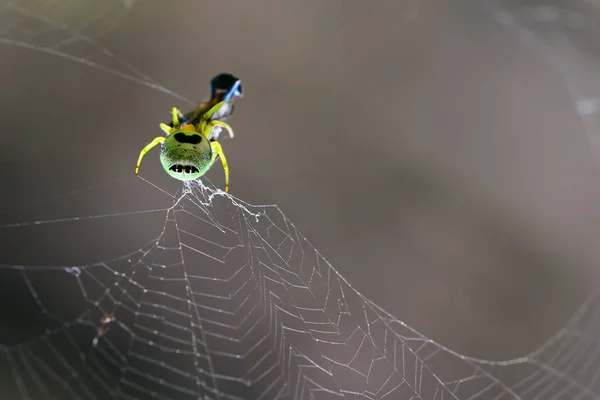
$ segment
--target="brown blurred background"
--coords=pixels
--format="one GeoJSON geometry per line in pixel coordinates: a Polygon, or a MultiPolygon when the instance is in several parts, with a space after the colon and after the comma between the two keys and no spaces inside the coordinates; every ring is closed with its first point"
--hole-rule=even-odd
{"type": "MultiPolygon", "coordinates": [[[[504,3],[506,14],[495,14],[501,4],[469,0],[446,2],[433,0],[381,1],[176,1],[143,0],[126,10],[120,2],[89,2],[74,9],[71,2],[16,2],[26,10],[41,12],[84,33],[163,86],[193,101],[204,99],[209,78],[224,70],[242,77],[245,92],[231,121],[237,137],[222,143],[231,167],[231,194],[254,204],[276,204],[357,290],[423,334],[463,354],[488,359],[508,359],[533,350],[566,322],[595,286],[599,275],[600,180],[593,145],[595,115],[581,116],[574,111],[575,95],[600,96],[598,79],[597,10],[590,3],[549,2],[569,11],[574,21],[523,13],[529,2],[504,3]],[[578,24],[580,14],[586,14],[585,25],[578,24]]],[[[133,191],[133,167],[140,149],[159,133],[157,126],[174,104],[184,109],[191,104],[98,69],[45,53],[0,43],[0,130],[2,134],[2,223],[32,220],[44,209],[45,218],[153,208],[156,199],[133,191]],[[57,201],[66,208],[59,212],[40,201],[95,184],[84,204],[69,195],[57,201]]],[[[36,254],[47,263],[88,263],[137,249],[144,242],[123,228],[107,227],[108,235],[120,234],[121,249],[112,248],[92,236],[85,258],[64,253],[65,240],[51,233],[43,241],[18,239],[21,246],[4,247],[10,263],[27,264],[36,254]]],[[[47,47],[63,40],[21,13],[3,11],[0,37],[47,47]]],[[[124,66],[98,54],[89,43],[78,41],[59,50],[132,75],[124,66]]],[[[159,168],[156,149],[144,159],[142,176],[166,186],[173,185],[159,168]]],[[[222,169],[216,168],[208,175],[218,187],[222,184],[222,169]]]]}

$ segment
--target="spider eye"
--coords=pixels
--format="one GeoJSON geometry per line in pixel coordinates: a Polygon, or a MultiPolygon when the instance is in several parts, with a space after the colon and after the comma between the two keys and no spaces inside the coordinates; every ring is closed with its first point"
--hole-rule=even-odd
{"type": "Polygon", "coordinates": [[[180,143],[195,144],[199,144],[202,140],[202,136],[200,134],[196,134],[188,135],[183,132],[179,131],[181,132],[177,132],[174,136],[175,140],[179,142],[180,143]]]}

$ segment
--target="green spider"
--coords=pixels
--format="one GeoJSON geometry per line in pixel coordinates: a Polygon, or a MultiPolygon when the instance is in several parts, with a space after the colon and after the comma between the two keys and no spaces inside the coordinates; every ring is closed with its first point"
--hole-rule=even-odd
{"type": "Polygon", "coordinates": [[[167,134],[166,138],[162,136],[157,137],[141,150],[134,173],[138,175],[140,165],[144,155],[159,143],[162,144],[160,155],[160,159],[163,169],[173,178],[184,181],[197,179],[205,174],[213,164],[218,156],[221,160],[225,175],[225,191],[228,192],[229,186],[229,168],[220,143],[211,137],[213,130],[226,129],[233,138],[233,131],[229,125],[223,121],[211,119],[216,112],[230,100],[225,100],[217,103],[203,114],[196,125],[190,123],[180,124],[179,116],[183,114],[174,106],[172,110],[172,126],[161,122],[160,127],[167,134]]]}
{"type": "Polygon", "coordinates": [[[160,156],[161,163],[165,171],[173,178],[184,181],[197,179],[205,174],[219,156],[225,172],[225,191],[228,192],[229,184],[229,168],[220,144],[217,140],[222,130],[228,131],[230,139],[234,136],[233,131],[229,125],[223,121],[233,114],[234,107],[233,103],[236,98],[243,96],[241,80],[230,73],[220,73],[210,80],[210,99],[197,105],[195,109],[186,114],[182,114],[175,106],[172,110],[172,120],[170,124],[161,123],[160,127],[168,135],[157,137],[140,152],[135,171],[137,176],[143,156],[160,142],[162,144],[160,156]]]}

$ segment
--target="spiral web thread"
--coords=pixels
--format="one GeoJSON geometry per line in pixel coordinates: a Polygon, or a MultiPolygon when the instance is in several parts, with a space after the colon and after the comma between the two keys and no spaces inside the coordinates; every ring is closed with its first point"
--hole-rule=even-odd
{"type": "MultiPolygon", "coordinates": [[[[167,208],[14,223],[0,226],[3,231],[44,228],[135,215],[164,215],[164,224],[153,240],[130,254],[88,265],[45,266],[0,264],[1,277],[22,282],[46,329],[27,341],[0,345],[0,386],[5,393],[16,393],[22,399],[336,399],[600,399],[600,303],[598,293],[592,294],[563,329],[537,350],[519,359],[500,362],[473,359],[456,353],[422,335],[369,301],[340,276],[276,206],[254,206],[200,183],[186,184],[181,192],[171,195],[147,180],[143,182],[173,199],[167,208]],[[47,286],[58,279],[65,291],[78,294],[67,311],[59,308],[47,286]]],[[[0,19],[11,23],[1,25],[0,43],[41,51],[88,65],[176,96],[102,48],[83,31],[91,27],[107,28],[100,17],[76,27],[62,23],[79,9],[56,2],[17,1],[1,4],[0,19]]],[[[93,3],[112,16],[130,9],[133,3],[93,3]]],[[[488,3],[499,21],[518,21],[513,13],[495,3],[488,3]]]]}

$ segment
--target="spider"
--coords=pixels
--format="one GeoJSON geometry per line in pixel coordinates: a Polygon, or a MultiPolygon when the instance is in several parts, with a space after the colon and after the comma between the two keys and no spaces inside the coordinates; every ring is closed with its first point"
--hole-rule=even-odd
{"type": "Polygon", "coordinates": [[[157,137],[141,150],[135,170],[135,174],[138,174],[140,165],[144,155],[159,143],[162,144],[160,158],[163,169],[173,178],[184,181],[194,180],[204,175],[219,157],[225,172],[225,191],[228,192],[229,186],[229,168],[221,146],[217,140],[220,133],[223,129],[229,133],[229,137],[234,138],[233,130],[224,120],[230,117],[233,113],[233,100],[237,97],[242,97],[241,81],[230,74],[220,74],[211,80],[211,97],[209,101],[200,103],[195,109],[184,115],[174,106],[172,110],[172,120],[171,124],[161,123],[160,127],[166,133],[166,137],[162,136],[157,137]]]}

